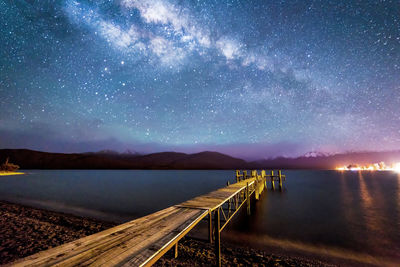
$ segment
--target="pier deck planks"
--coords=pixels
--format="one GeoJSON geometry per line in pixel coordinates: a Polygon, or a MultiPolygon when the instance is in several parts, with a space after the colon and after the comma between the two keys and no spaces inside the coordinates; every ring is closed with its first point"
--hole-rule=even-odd
{"type": "Polygon", "coordinates": [[[163,255],[211,211],[221,206],[224,202],[244,188],[247,184],[252,185],[256,179],[252,178],[228,186],[220,189],[146,216],[74,241],[33,255],[20,260],[11,264],[13,266],[117,266],[141,266],[150,265],[163,255]]]}

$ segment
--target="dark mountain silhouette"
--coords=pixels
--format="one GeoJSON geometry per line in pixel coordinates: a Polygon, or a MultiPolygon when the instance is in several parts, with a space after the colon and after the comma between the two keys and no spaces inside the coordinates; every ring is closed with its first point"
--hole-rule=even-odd
{"type": "Polygon", "coordinates": [[[194,165],[198,169],[227,169],[246,168],[247,162],[241,159],[234,158],[230,156],[216,152],[205,151],[207,152],[200,152],[202,153],[191,154],[172,163],[171,166],[176,169],[193,169],[194,165]]]}
{"type": "Polygon", "coordinates": [[[113,151],[102,151],[99,153],[75,153],[71,154],[42,152],[24,149],[0,149],[0,162],[4,161],[8,157],[23,169],[225,169],[240,168],[244,167],[246,163],[244,160],[238,159],[216,152],[204,152],[196,154],[189,154],[173,152],[164,152],[145,155],[131,154],[120,154],[113,151]]]}
{"type": "Polygon", "coordinates": [[[77,153],[71,154],[42,152],[24,149],[0,149],[0,162],[4,162],[9,157],[10,161],[18,165],[23,169],[334,169],[338,166],[346,166],[352,164],[366,164],[377,163],[383,161],[389,164],[396,162],[400,162],[400,151],[378,152],[354,152],[332,155],[327,155],[315,152],[296,158],[286,158],[282,157],[249,162],[216,152],[209,152],[209,151],[193,154],[189,154],[174,152],[164,152],[145,155],[104,151],[97,153],[77,153]]]}

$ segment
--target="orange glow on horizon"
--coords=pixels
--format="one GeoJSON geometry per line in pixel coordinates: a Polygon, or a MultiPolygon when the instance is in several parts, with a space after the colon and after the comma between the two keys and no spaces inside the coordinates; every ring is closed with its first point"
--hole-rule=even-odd
{"type": "Polygon", "coordinates": [[[347,166],[340,166],[335,168],[336,170],[341,171],[394,171],[400,173],[400,162],[394,163],[390,165],[391,166],[385,164],[384,162],[379,162],[381,163],[377,163],[366,165],[351,164],[347,166]]]}

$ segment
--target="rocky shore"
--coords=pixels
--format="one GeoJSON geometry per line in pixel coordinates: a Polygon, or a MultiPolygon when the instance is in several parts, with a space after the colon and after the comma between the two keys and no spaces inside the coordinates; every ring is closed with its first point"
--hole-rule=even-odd
{"type": "Polygon", "coordinates": [[[114,224],[57,212],[47,211],[16,204],[0,201],[0,264],[8,263],[13,261],[62,244],[106,229],[113,226],[114,224]]]}
{"type": "MultiPolygon", "coordinates": [[[[62,244],[106,229],[115,225],[114,224],[57,212],[48,211],[16,204],[0,201],[0,264],[5,264],[36,253],[62,244]]],[[[224,266],[332,266],[320,261],[272,254],[259,250],[247,248],[231,246],[223,244],[221,248],[223,257],[222,262],[224,266]]],[[[172,249],[156,263],[156,266],[208,266],[213,265],[215,261],[214,252],[214,246],[205,241],[198,240],[191,238],[184,238],[179,243],[179,257],[175,259],[172,249]]]]}
{"type": "MultiPolygon", "coordinates": [[[[318,260],[301,258],[297,257],[277,255],[271,254],[264,251],[248,248],[223,244],[221,245],[222,261],[222,266],[301,266],[334,266],[318,260]]],[[[185,238],[178,244],[178,257],[174,259],[174,251],[172,250],[163,256],[154,266],[180,266],[184,267],[197,266],[211,266],[215,265],[215,260],[214,245],[207,242],[190,238],[185,238]]]]}

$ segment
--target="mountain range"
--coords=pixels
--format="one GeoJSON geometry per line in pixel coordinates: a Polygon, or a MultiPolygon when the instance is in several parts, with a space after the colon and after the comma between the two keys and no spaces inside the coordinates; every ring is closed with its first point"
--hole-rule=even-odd
{"type": "Polygon", "coordinates": [[[104,151],[87,153],[71,153],[73,154],[43,152],[25,149],[0,149],[0,163],[9,158],[11,162],[17,164],[23,169],[263,169],[334,169],[338,166],[354,164],[369,164],[383,161],[389,164],[393,162],[400,162],[400,151],[374,152],[354,152],[332,155],[328,155],[317,152],[310,152],[301,157],[291,158],[281,157],[248,162],[242,159],[235,158],[221,153],[207,151],[193,154],[189,154],[176,152],[165,152],[142,155],[135,152],[120,153],[108,150],[104,151]]]}

